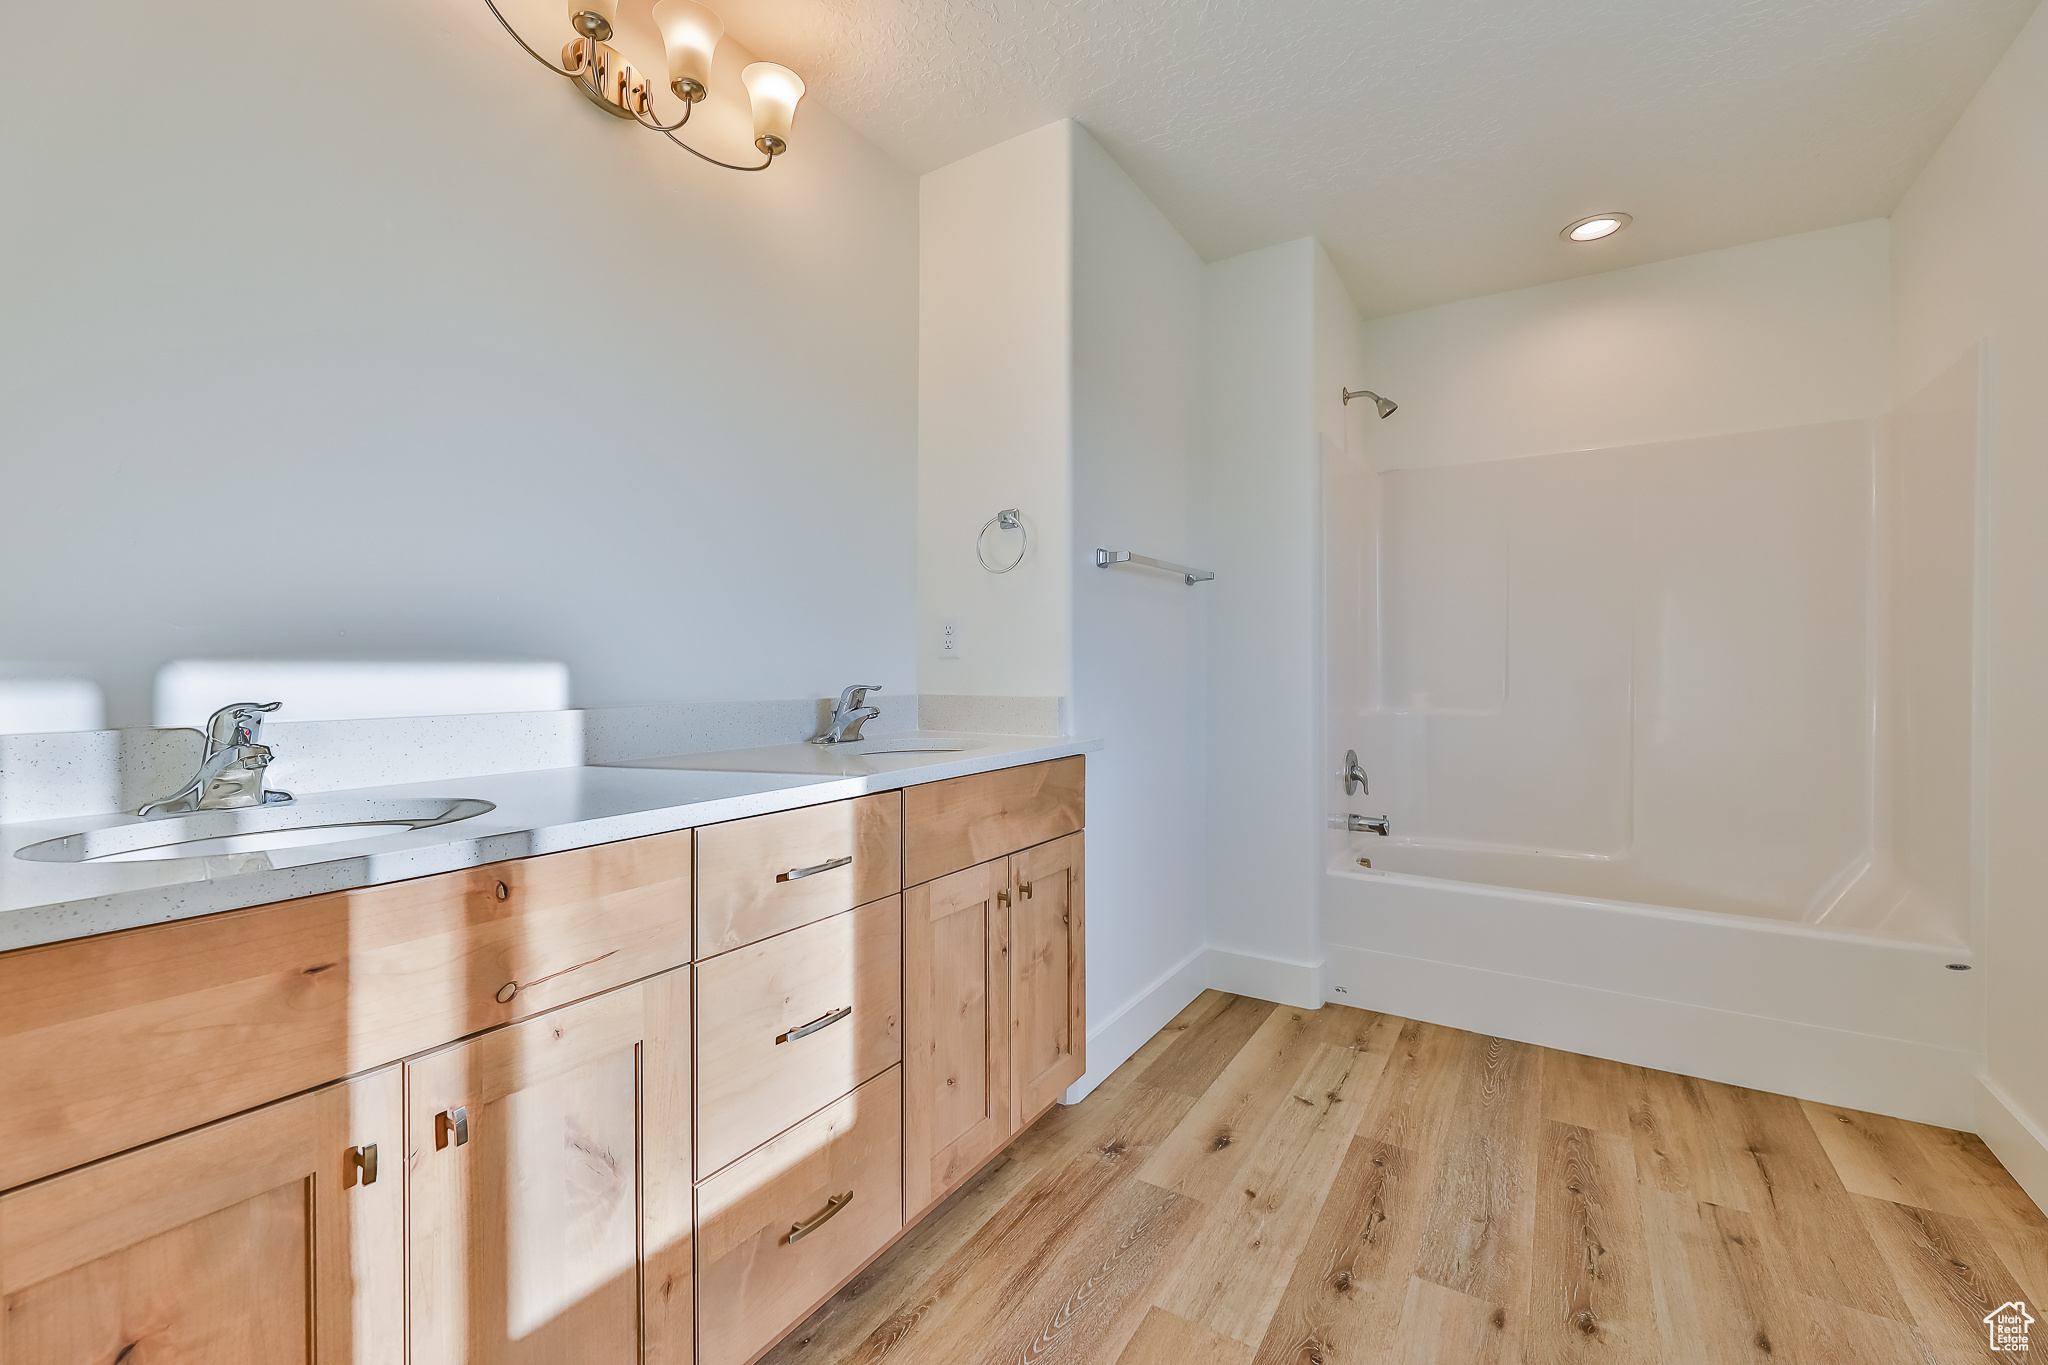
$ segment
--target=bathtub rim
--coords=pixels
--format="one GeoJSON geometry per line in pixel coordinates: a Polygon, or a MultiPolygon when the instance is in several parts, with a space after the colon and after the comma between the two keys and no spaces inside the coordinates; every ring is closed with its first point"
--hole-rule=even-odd
{"type": "Polygon", "coordinates": [[[1421,886],[1455,888],[1509,899],[1571,905],[1589,910],[1628,913],[1711,927],[1735,926],[1827,942],[1850,941],[1873,947],[1910,949],[1967,963],[1974,971],[1980,955],[1976,947],[1953,941],[1940,942],[1864,929],[1834,928],[1801,921],[1720,911],[1710,911],[1577,894],[1555,892],[1389,870],[1326,865],[1324,875],[1366,882],[1380,881],[1421,886]]]}

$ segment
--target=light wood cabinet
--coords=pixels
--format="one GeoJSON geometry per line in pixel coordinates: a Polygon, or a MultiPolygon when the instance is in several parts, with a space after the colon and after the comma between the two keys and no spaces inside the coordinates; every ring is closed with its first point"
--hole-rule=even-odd
{"type": "Polygon", "coordinates": [[[363,1071],[689,961],[690,835],[685,831],[0,954],[0,1188],[6,1188],[363,1071]]]}
{"type": "Polygon", "coordinates": [[[901,901],[895,896],[837,915],[697,965],[697,1162],[701,1179],[899,1061],[901,1054],[901,901]]]}
{"type": "Polygon", "coordinates": [[[72,1365],[117,1361],[202,1361],[210,1365],[385,1365],[403,1358],[404,1274],[401,1082],[396,1067],[269,1106],[0,1196],[0,1361],[7,1365],[72,1365]]]}
{"type": "Polygon", "coordinates": [[[0,955],[0,1365],[202,1361],[210,1365],[746,1365],[1053,1103],[1085,1070],[1083,761],[1075,757],[721,824],[0,955]]]}
{"type": "Polygon", "coordinates": [[[1078,756],[909,787],[904,792],[904,883],[916,885],[1083,829],[1084,822],[1085,760],[1078,756]]]}
{"type": "Polygon", "coordinates": [[[904,896],[903,970],[905,1027],[904,1082],[905,1211],[912,1218],[932,1206],[1011,1138],[1009,907],[1009,861],[998,859],[911,889],[904,896]]]}
{"type": "Polygon", "coordinates": [[[408,1064],[405,1136],[410,1187],[408,1292],[412,1365],[548,1365],[573,1360],[582,1365],[685,1365],[691,1358],[691,1238],[689,1131],[689,973],[673,971],[425,1056],[408,1064]]]}
{"type": "Polygon", "coordinates": [[[914,1218],[944,1197],[1059,1098],[1086,1071],[1084,835],[1077,833],[911,888],[904,895],[905,1083],[904,1125],[906,1214],[914,1218]]]}
{"type": "Polygon", "coordinates": [[[704,827],[697,830],[696,957],[703,959],[896,893],[901,887],[901,795],[890,792],[704,827]]]}
{"type": "Polygon", "coordinates": [[[1084,836],[1074,834],[1022,852],[1010,859],[1012,902],[1010,913],[1012,1119],[1014,1128],[1026,1126],[1054,1103],[1085,1071],[1085,937],[1084,836]]]}

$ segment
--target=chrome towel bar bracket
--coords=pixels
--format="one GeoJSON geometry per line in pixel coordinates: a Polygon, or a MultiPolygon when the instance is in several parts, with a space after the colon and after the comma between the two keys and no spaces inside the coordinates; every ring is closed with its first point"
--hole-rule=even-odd
{"type": "Polygon", "coordinates": [[[1097,548],[1095,562],[1098,568],[1107,568],[1117,564],[1126,564],[1152,568],[1181,575],[1186,585],[1191,586],[1198,582],[1214,580],[1215,576],[1213,572],[1194,568],[1127,551],[1111,550],[1097,548]]]}

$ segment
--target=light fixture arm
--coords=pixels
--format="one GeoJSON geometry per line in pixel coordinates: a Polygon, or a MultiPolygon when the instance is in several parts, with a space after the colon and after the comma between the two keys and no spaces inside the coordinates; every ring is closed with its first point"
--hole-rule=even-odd
{"type": "MultiPolygon", "coordinates": [[[[652,110],[645,85],[623,86],[616,95],[604,90],[592,76],[610,83],[616,54],[595,38],[583,38],[566,48],[564,53],[575,52],[575,65],[557,66],[535,51],[500,12],[493,0],[483,0],[497,21],[528,55],[555,74],[571,80],[594,102],[650,131],[658,132],[692,155],[717,167],[743,172],[761,172],[774,163],[776,152],[768,151],[760,165],[739,165],[719,160],[688,145],[673,134],[689,122],[696,100],[702,98],[702,87],[695,87],[695,94],[685,98],[683,118],[672,124],[662,124],[652,110]]],[[[627,77],[635,73],[627,66],[627,77]]]]}
{"type": "Polygon", "coordinates": [[[674,124],[664,125],[656,121],[651,121],[651,107],[643,99],[633,112],[636,122],[649,130],[665,134],[671,134],[689,122],[695,102],[685,101],[685,110],[682,118],[674,124]]]}
{"type": "Polygon", "coordinates": [[[745,166],[726,163],[701,152],[676,138],[672,132],[662,130],[666,136],[679,147],[702,160],[723,168],[744,172],[758,172],[766,169],[774,162],[774,154],[767,154],[765,159],[759,166],[745,166]]]}
{"type": "Polygon", "coordinates": [[[527,54],[555,74],[572,79],[580,79],[588,66],[588,61],[580,61],[577,67],[568,70],[558,67],[531,48],[490,0],[485,0],[487,7],[505,30],[527,54]]]}

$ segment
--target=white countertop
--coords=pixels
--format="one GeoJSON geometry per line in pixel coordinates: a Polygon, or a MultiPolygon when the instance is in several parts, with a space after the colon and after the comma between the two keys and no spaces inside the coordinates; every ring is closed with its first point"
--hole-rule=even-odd
{"type": "Polygon", "coordinates": [[[0,825],[0,950],[13,949],[682,829],[1094,751],[1100,741],[1036,736],[962,735],[963,751],[876,755],[800,744],[636,760],[618,765],[559,768],[324,793],[306,797],[461,797],[492,801],[497,809],[460,823],[325,844],[221,857],[76,864],[33,862],[14,858],[17,848],[83,830],[136,822],[124,813],[0,825]]]}

